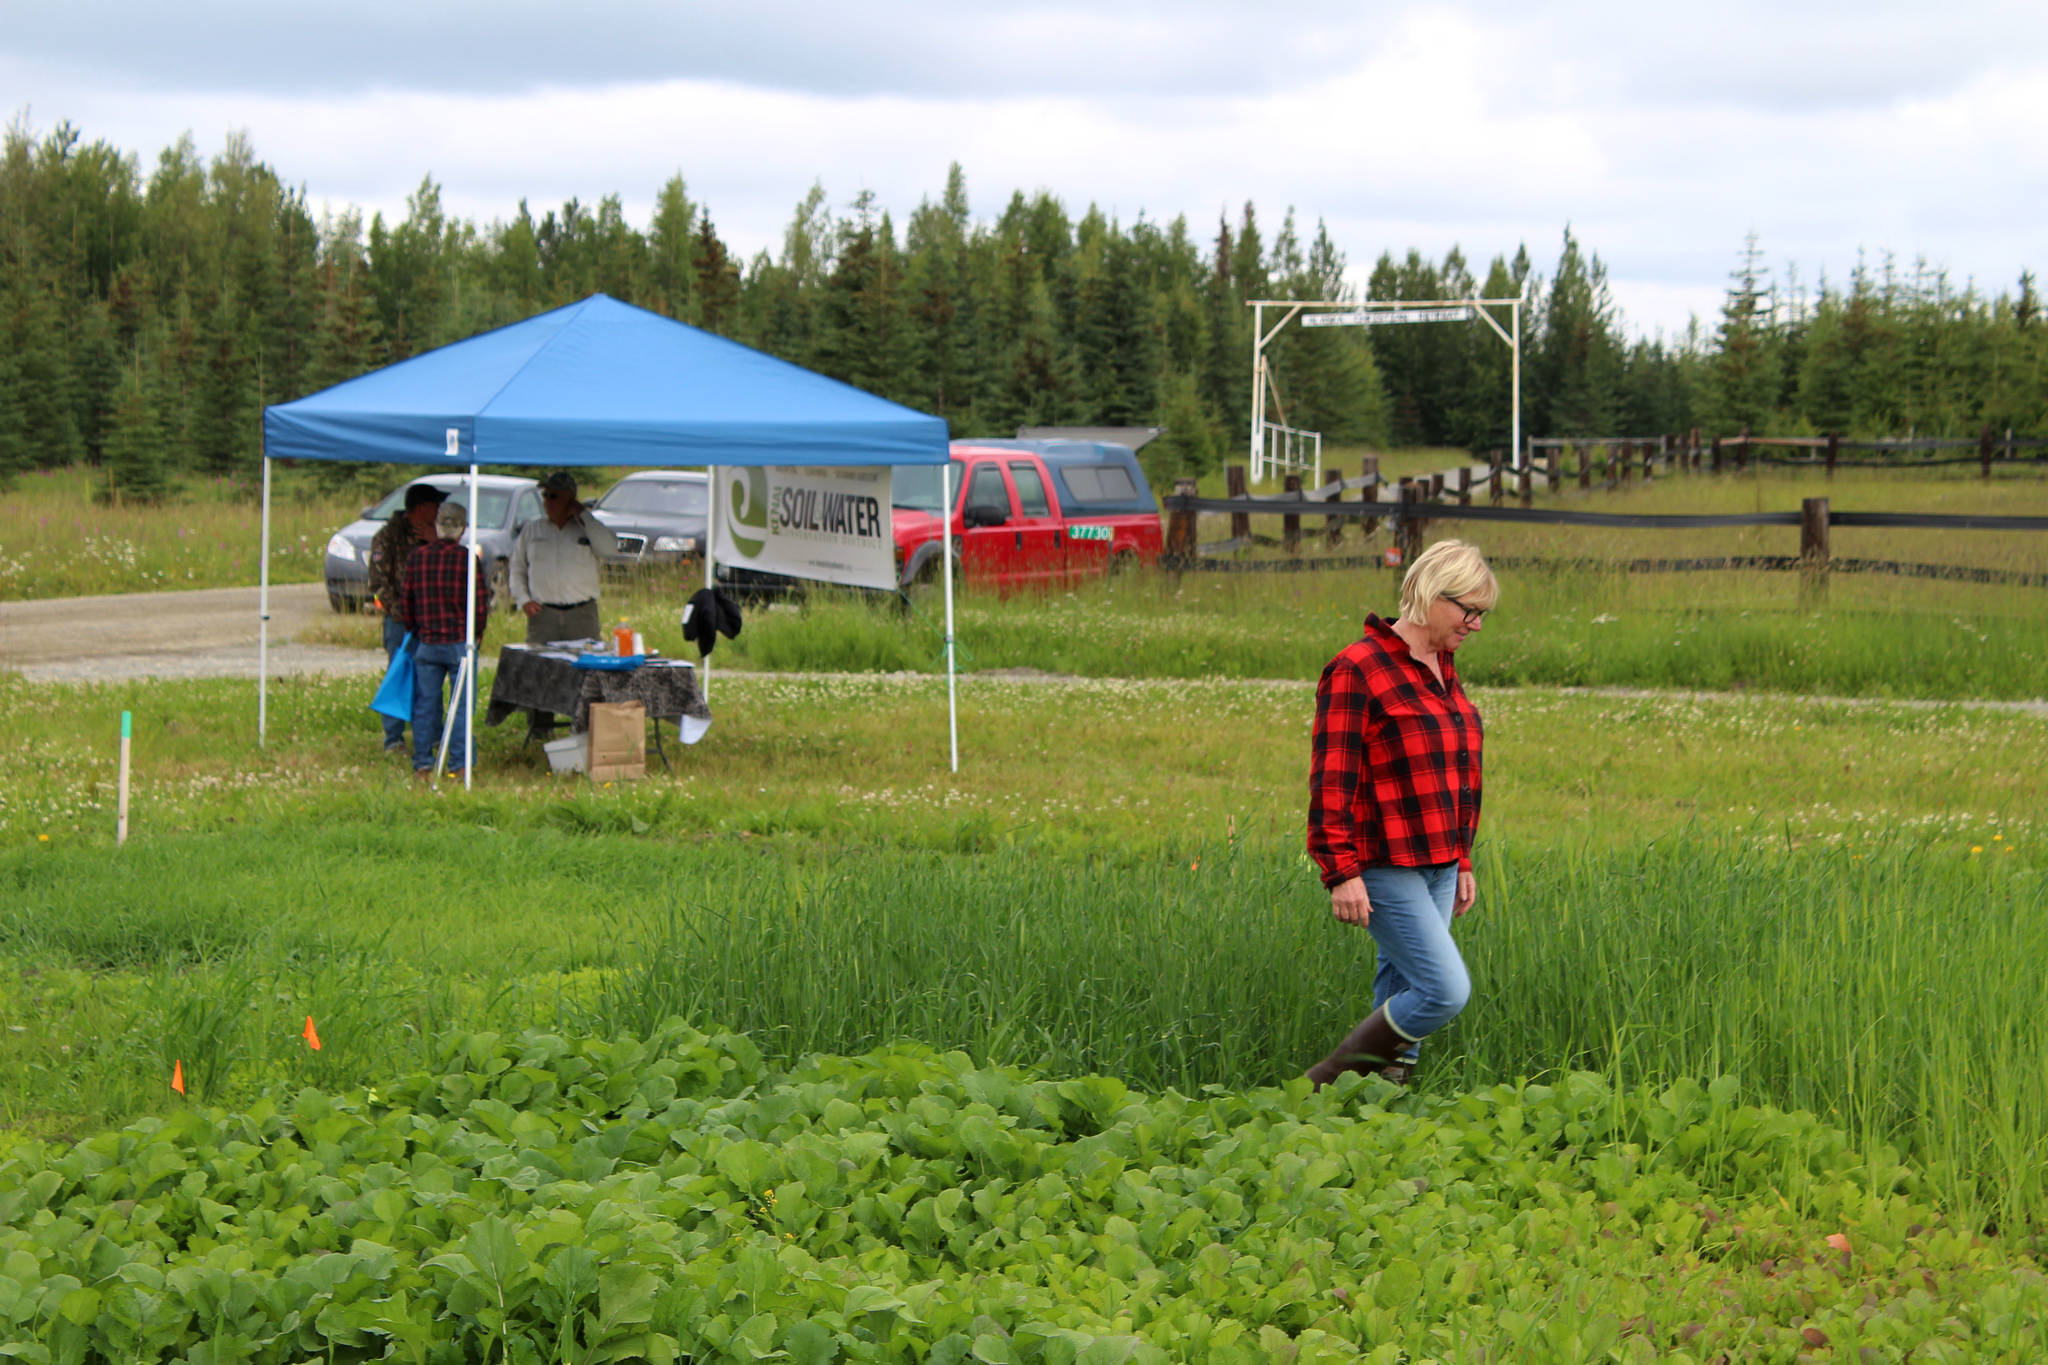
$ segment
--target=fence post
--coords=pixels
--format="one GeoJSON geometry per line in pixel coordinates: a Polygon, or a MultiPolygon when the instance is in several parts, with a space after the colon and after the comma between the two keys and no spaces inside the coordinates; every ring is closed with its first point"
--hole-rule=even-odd
{"type": "Polygon", "coordinates": [[[1524,463],[1519,473],[1518,482],[1518,498],[1520,503],[1524,508],[1533,505],[1533,471],[1528,464],[1524,463]]]}
{"type": "MultiPolygon", "coordinates": [[[[1226,494],[1229,499],[1245,499],[1248,495],[1248,482],[1246,466],[1241,465],[1231,465],[1226,467],[1226,494]]],[[[1246,513],[1234,512],[1230,514],[1230,535],[1232,539],[1248,539],[1251,534],[1250,515],[1246,513]]]]}
{"type": "Polygon", "coordinates": [[[1829,498],[1804,498],[1801,511],[1801,596],[1803,606],[1818,606],[1826,601],[1830,560],[1829,533],[1830,524],[1829,498]]]}
{"type": "MultiPolygon", "coordinates": [[[[1298,512],[1289,512],[1283,516],[1283,548],[1290,557],[1298,557],[1300,550],[1300,536],[1301,520],[1298,512]]],[[[1302,481],[1299,473],[1288,473],[1283,480],[1283,491],[1298,502],[1302,489],[1302,481]]]]}
{"type": "Polygon", "coordinates": [[[1471,481],[1471,467],[1469,463],[1459,465],[1457,472],[1457,498],[1459,506],[1469,506],[1471,501],[1470,495],[1471,481]]]}
{"type": "Polygon", "coordinates": [[[1444,474],[1439,471],[1432,474],[1429,478],[1429,488],[1426,496],[1428,500],[1434,501],[1440,498],[1444,484],[1444,474]]]}
{"type": "Polygon", "coordinates": [[[1740,433],[1735,466],[1738,473],[1745,470],[1749,462],[1750,450],[1749,430],[1746,426],[1740,429],[1740,433]]]}
{"type": "Polygon", "coordinates": [[[1827,479],[1832,480],[1835,474],[1839,450],[1840,439],[1838,433],[1830,432],[1827,437],[1825,451],[1825,471],[1827,479]]]}
{"type": "Polygon", "coordinates": [[[1561,489],[1561,454],[1557,447],[1553,446],[1548,449],[1547,462],[1547,491],[1553,496],[1557,496],[1561,489]]]}
{"type": "MultiPolygon", "coordinates": [[[[1416,556],[1420,554],[1423,529],[1423,523],[1419,517],[1408,515],[1401,518],[1397,526],[1396,537],[1401,549],[1401,560],[1404,567],[1413,563],[1416,556]]],[[[1406,510],[1413,510],[1420,505],[1420,491],[1410,479],[1404,478],[1401,482],[1401,500],[1406,510]]]]}
{"type": "Polygon", "coordinates": [[[1711,448],[1711,473],[1718,474],[1722,472],[1722,439],[1718,436],[1712,439],[1711,448]]]}
{"type": "MultiPolygon", "coordinates": [[[[1328,546],[1335,547],[1341,544],[1343,538],[1344,518],[1340,515],[1334,514],[1327,518],[1325,538],[1328,546]]],[[[1340,470],[1334,466],[1326,471],[1324,482],[1325,486],[1342,483],[1343,478],[1340,470]]],[[[1342,487],[1340,487],[1332,491],[1328,501],[1333,506],[1342,503],[1342,487]]]]}
{"type": "Polygon", "coordinates": [[[1642,473],[1643,481],[1647,484],[1653,480],[1656,448],[1652,442],[1646,440],[1639,445],[1642,461],[1642,473]]]}
{"type": "Polygon", "coordinates": [[[1632,482],[1634,447],[1632,442],[1623,441],[1610,446],[1618,473],[1618,481],[1620,485],[1625,486],[1632,482]]]}
{"type": "Polygon", "coordinates": [[[1580,442],[1575,447],[1578,457],[1578,485],[1581,490],[1590,490],[1592,465],[1591,446],[1580,442]]]}
{"type": "MultiPolygon", "coordinates": [[[[1197,554],[1197,513],[1191,508],[1174,508],[1169,519],[1166,549],[1167,555],[1191,558],[1197,554]]],[[[1197,481],[1190,477],[1182,477],[1175,480],[1173,491],[1176,498],[1193,498],[1197,496],[1197,481]]]]}
{"type": "MultiPolygon", "coordinates": [[[[1377,456],[1365,456],[1361,463],[1361,477],[1377,477],[1379,472],[1379,464],[1377,456]]],[[[1369,538],[1377,528],[1378,518],[1366,518],[1361,521],[1361,539],[1369,538]]],[[[1367,486],[1361,493],[1364,500],[1374,502],[1379,501],[1380,486],[1376,483],[1367,486]]]]}
{"type": "Polygon", "coordinates": [[[1992,476],[1992,465],[1995,436],[1993,428],[1987,424],[1982,430],[1980,438],[1980,461],[1983,479],[1988,481],[1992,476]]]}
{"type": "Polygon", "coordinates": [[[1504,499],[1503,476],[1503,462],[1500,450],[1496,448],[1489,455],[1490,470],[1489,483],[1490,500],[1494,504],[1498,504],[1504,499]]]}

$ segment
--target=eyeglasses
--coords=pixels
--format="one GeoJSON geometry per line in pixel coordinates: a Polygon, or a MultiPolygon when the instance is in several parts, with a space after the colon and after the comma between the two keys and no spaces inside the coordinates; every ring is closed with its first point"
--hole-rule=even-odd
{"type": "Polygon", "coordinates": [[[1490,608],[1474,608],[1445,593],[1443,599],[1460,608],[1464,615],[1463,623],[1468,626],[1478,624],[1490,608]]]}

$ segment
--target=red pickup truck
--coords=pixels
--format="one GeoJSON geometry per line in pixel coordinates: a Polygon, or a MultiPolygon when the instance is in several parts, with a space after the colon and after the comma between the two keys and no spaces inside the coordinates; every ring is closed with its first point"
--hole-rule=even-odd
{"type": "MultiPolygon", "coordinates": [[[[951,443],[952,501],[949,519],[958,557],[955,570],[969,583],[1007,591],[1026,588],[1050,589],[1159,559],[1164,541],[1157,503],[1131,449],[1118,445],[1078,441],[977,439],[951,443]]],[[[940,468],[901,466],[893,471],[893,529],[900,587],[936,583],[941,572],[939,532],[940,468]]]]}

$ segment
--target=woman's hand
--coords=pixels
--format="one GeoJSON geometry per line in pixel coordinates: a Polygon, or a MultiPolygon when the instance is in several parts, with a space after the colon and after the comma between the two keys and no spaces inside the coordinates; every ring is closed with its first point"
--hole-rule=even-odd
{"type": "Polygon", "coordinates": [[[1471,909],[1476,899],[1476,880],[1472,871],[1460,869],[1457,876],[1453,910],[1454,917],[1461,917],[1471,909]]]}
{"type": "Polygon", "coordinates": [[[1362,927],[1368,924],[1372,907],[1362,878],[1354,877],[1331,888],[1331,906],[1333,915],[1338,921],[1362,927]]]}

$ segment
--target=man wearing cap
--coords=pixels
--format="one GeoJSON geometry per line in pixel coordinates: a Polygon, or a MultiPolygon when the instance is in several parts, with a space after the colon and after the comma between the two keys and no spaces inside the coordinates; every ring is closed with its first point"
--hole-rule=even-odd
{"type": "MultiPolygon", "coordinates": [[[[599,556],[617,553],[616,535],[580,502],[575,477],[566,470],[551,473],[541,485],[544,516],[528,521],[521,530],[510,559],[508,588],[527,618],[527,644],[542,644],[564,640],[597,639],[601,630],[598,600],[600,577],[599,556]]],[[[530,712],[528,738],[546,738],[553,730],[554,718],[539,711],[530,712]]]]}
{"type": "Polygon", "coordinates": [[[599,607],[600,557],[617,554],[616,535],[579,501],[576,479],[566,471],[556,471],[541,484],[544,517],[526,522],[514,547],[509,566],[509,591],[528,619],[526,640],[530,645],[573,639],[597,639],[600,631],[599,607]]]}
{"type": "MultiPolygon", "coordinates": [[[[404,566],[414,550],[435,538],[436,513],[446,497],[441,489],[421,481],[406,489],[403,513],[395,513],[372,539],[369,556],[367,590],[383,614],[383,643],[389,665],[410,627],[401,607],[404,566]]],[[[405,722],[386,715],[383,719],[385,751],[405,752],[405,722]]]]}
{"type": "MultiPolygon", "coordinates": [[[[466,654],[471,566],[476,564],[474,605],[475,641],[480,643],[488,622],[490,599],[487,576],[473,552],[461,542],[468,523],[465,508],[451,501],[439,506],[435,523],[440,539],[418,548],[406,562],[401,593],[404,612],[417,638],[413,708],[413,759],[416,776],[425,781],[434,768],[444,720],[442,688],[453,687],[466,654]]],[[[455,729],[449,747],[449,772],[458,778],[471,762],[470,707],[460,694],[451,699],[449,722],[455,729]]]]}

